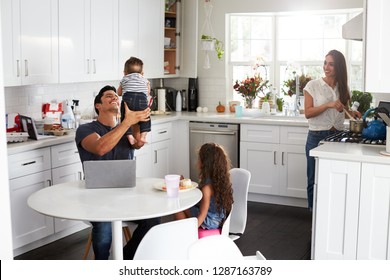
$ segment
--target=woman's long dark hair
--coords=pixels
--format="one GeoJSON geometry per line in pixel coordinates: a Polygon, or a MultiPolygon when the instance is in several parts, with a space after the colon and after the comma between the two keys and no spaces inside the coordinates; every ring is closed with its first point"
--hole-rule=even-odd
{"type": "Polygon", "coordinates": [[[336,75],[335,80],[338,85],[338,89],[340,96],[340,100],[344,105],[348,105],[348,103],[350,99],[350,94],[348,84],[348,80],[346,62],[344,55],[340,52],[336,50],[332,50],[328,52],[327,57],[329,55],[333,57],[334,61],[334,65],[335,73],[336,75]]]}
{"type": "Polygon", "coordinates": [[[205,184],[205,180],[211,179],[211,183],[213,188],[217,211],[223,210],[226,218],[228,213],[230,213],[233,202],[233,194],[229,171],[231,166],[230,160],[225,151],[220,145],[213,143],[206,143],[200,148],[199,153],[200,169],[199,173],[200,183],[201,186],[205,184]]]}

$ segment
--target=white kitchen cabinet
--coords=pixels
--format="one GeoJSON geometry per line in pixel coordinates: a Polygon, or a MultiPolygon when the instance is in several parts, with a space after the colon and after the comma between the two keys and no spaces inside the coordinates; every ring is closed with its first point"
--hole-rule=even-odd
{"type": "Polygon", "coordinates": [[[152,126],[152,130],[148,134],[148,142],[145,146],[140,149],[135,151],[135,158],[137,162],[137,177],[151,177],[162,178],[166,175],[171,171],[171,156],[172,150],[171,146],[172,122],[153,125],[152,126]]]}
{"type": "Polygon", "coordinates": [[[118,77],[118,0],[59,0],[59,50],[60,72],[60,83],[74,82],[116,80],[118,77]]]}
{"type": "Polygon", "coordinates": [[[352,260],[356,259],[369,260],[390,260],[390,182],[389,165],[318,158],[318,174],[316,179],[315,206],[314,211],[315,215],[313,228],[314,238],[313,255],[314,259],[331,259],[336,260],[345,259],[352,260]]]}
{"type": "Polygon", "coordinates": [[[159,178],[164,178],[164,176],[170,173],[170,164],[171,166],[170,158],[171,160],[170,151],[170,140],[166,140],[155,143],[152,144],[152,177],[159,178]]]}
{"type": "Polygon", "coordinates": [[[387,63],[390,61],[390,54],[388,50],[390,49],[390,39],[389,35],[390,23],[390,18],[387,13],[390,9],[390,2],[386,0],[366,0],[366,7],[365,11],[366,17],[365,60],[365,91],[376,93],[390,93],[390,85],[387,78],[390,76],[390,70],[387,63]]]}
{"type": "MultiPolygon", "coordinates": [[[[139,58],[143,60],[144,64],[143,70],[146,78],[150,79],[155,78],[161,78],[164,76],[163,71],[164,43],[164,33],[163,29],[164,15],[164,0],[139,0],[139,24],[138,22],[139,33],[138,41],[139,47],[139,58]]],[[[130,12],[129,16],[131,16],[130,12]]]]}
{"type": "MultiPolygon", "coordinates": [[[[53,185],[68,182],[74,181],[83,180],[83,168],[80,160],[78,151],[76,145],[74,141],[68,143],[57,145],[51,147],[52,176],[53,185]]],[[[68,230],[83,223],[79,221],[70,220],[64,219],[54,218],[54,224],[55,232],[57,233],[64,230],[68,230]]]]}
{"type": "Polygon", "coordinates": [[[197,78],[197,56],[198,34],[198,1],[184,0],[178,2],[169,11],[165,11],[165,18],[175,18],[176,24],[174,28],[167,27],[164,23],[164,36],[170,38],[175,43],[176,47],[174,48],[164,48],[164,62],[169,62],[169,68],[164,71],[165,78],[176,77],[197,78]]]}
{"type": "Polygon", "coordinates": [[[124,75],[123,71],[125,62],[132,56],[139,57],[139,42],[138,38],[139,34],[139,0],[119,0],[119,27],[118,25],[119,33],[119,57],[118,78],[121,79],[124,75]]]}
{"type": "Polygon", "coordinates": [[[54,227],[53,218],[42,215],[33,210],[27,204],[27,198],[33,193],[41,189],[51,185],[51,175],[50,148],[43,148],[22,153],[10,155],[8,158],[11,208],[11,213],[13,232],[13,245],[15,249],[50,235],[54,233],[54,227]]]}
{"type": "Polygon", "coordinates": [[[358,238],[358,224],[360,187],[360,175],[361,171],[360,163],[329,160],[325,159],[321,159],[317,162],[319,171],[316,185],[315,220],[320,222],[315,223],[314,255],[314,259],[356,259],[356,246],[358,238]]]}
{"type": "Polygon", "coordinates": [[[249,192],[262,194],[282,196],[302,198],[306,198],[306,167],[305,144],[307,133],[307,127],[291,127],[264,125],[241,125],[240,160],[240,167],[244,168],[250,171],[252,175],[250,185],[249,192]]]}
{"type": "Polygon", "coordinates": [[[389,215],[390,211],[390,180],[389,165],[363,163],[361,181],[359,216],[359,226],[357,259],[384,260],[390,260],[390,219],[389,215]]]}
{"type": "Polygon", "coordinates": [[[1,8],[3,55],[4,85],[11,86],[54,83],[58,83],[58,0],[1,0],[1,8]]]}
{"type": "Polygon", "coordinates": [[[54,234],[54,225],[53,218],[38,213],[27,205],[27,200],[30,195],[39,190],[49,186],[51,179],[51,174],[50,170],[44,171],[12,179],[9,181],[10,189],[11,213],[13,237],[13,248],[15,249],[48,236],[54,234]]]}

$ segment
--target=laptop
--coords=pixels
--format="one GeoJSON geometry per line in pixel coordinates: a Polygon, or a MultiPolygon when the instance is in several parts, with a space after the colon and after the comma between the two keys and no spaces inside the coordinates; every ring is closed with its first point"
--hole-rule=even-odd
{"type": "Polygon", "coordinates": [[[28,133],[29,137],[30,138],[36,140],[40,140],[48,138],[52,138],[55,136],[49,135],[39,135],[37,132],[37,130],[34,121],[31,117],[28,117],[23,115],[19,115],[22,129],[23,131],[28,133]]]}
{"type": "Polygon", "coordinates": [[[87,189],[108,188],[128,188],[135,187],[136,183],[136,160],[96,160],[94,161],[84,161],[83,164],[85,179],[85,185],[87,189]]]}

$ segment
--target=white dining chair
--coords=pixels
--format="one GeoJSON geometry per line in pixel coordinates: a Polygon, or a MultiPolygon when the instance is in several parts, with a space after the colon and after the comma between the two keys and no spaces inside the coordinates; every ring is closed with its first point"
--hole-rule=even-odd
{"type": "Polygon", "coordinates": [[[151,228],[143,238],[138,247],[134,256],[134,260],[184,260],[188,258],[188,249],[191,244],[198,240],[198,222],[196,217],[168,222],[157,225],[151,228]]]}
{"type": "Polygon", "coordinates": [[[198,240],[188,247],[188,259],[191,260],[237,260],[244,259],[244,257],[239,249],[232,239],[225,235],[213,235],[198,239],[198,240]]]}
{"type": "Polygon", "coordinates": [[[230,227],[231,215],[233,208],[234,205],[233,204],[230,212],[224,222],[222,228],[214,229],[206,229],[198,228],[198,237],[201,238],[208,236],[215,235],[222,235],[229,236],[230,227]]]}
{"type": "Polygon", "coordinates": [[[229,237],[233,240],[237,239],[244,233],[246,225],[247,219],[247,207],[248,193],[251,176],[251,174],[248,170],[241,168],[234,168],[230,170],[231,181],[232,183],[233,192],[234,208],[231,212],[231,216],[229,228],[229,237]]]}

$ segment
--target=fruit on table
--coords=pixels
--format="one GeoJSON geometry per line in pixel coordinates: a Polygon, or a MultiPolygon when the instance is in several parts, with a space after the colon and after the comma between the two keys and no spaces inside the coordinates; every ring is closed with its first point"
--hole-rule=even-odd
{"type": "Polygon", "coordinates": [[[221,113],[224,112],[225,112],[225,106],[221,104],[221,102],[218,103],[220,104],[216,107],[216,111],[221,113]]]}

